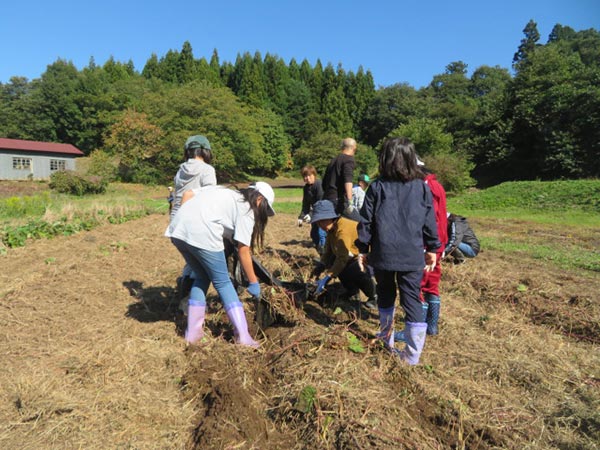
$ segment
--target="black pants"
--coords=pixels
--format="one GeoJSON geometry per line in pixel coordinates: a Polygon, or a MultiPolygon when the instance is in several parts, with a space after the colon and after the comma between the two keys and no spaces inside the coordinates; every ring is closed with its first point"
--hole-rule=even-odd
{"type": "Polygon", "coordinates": [[[420,288],[423,271],[400,272],[379,270],[375,269],[375,277],[377,281],[377,292],[379,300],[378,304],[380,308],[390,308],[395,304],[396,290],[398,288],[400,292],[400,303],[404,310],[407,322],[426,322],[420,297],[420,288]]]}
{"type": "Polygon", "coordinates": [[[338,276],[341,283],[348,292],[349,296],[354,295],[360,290],[369,298],[372,298],[375,294],[375,286],[372,279],[372,270],[368,270],[365,272],[361,271],[358,263],[358,259],[354,259],[348,263],[342,272],[338,276]]]}
{"type": "Polygon", "coordinates": [[[345,210],[348,205],[348,201],[344,199],[339,199],[332,202],[335,208],[335,212],[348,219],[355,221],[360,222],[361,218],[359,211],[355,209],[349,214],[345,213],[345,210]]]}

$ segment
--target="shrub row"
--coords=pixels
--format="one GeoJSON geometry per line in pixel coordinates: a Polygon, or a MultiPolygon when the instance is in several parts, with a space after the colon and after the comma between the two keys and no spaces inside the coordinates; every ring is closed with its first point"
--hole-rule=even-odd
{"type": "MultiPolygon", "coordinates": [[[[33,220],[22,226],[6,226],[0,233],[0,240],[5,247],[11,248],[24,246],[28,239],[50,238],[59,235],[71,235],[81,231],[87,231],[105,222],[94,218],[76,219],[69,222],[65,219],[60,220],[52,223],[41,220],[33,220]]],[[[130,220],[139,218],[150,213],[149,211],[139,210],[118,217],[114,216],[107,216],[105,221],[112,224],[123,223],[130,220]]]]}
{"type": "Polygon", "coordinates": [[[68,171],[58,171],[52,174],[50,178],[49,187],[57,192],[81,196],[88,194],[102,194],[107,190],[108,183],[104,178],[96,176],[83,176],[73,171],[68,171]]]}

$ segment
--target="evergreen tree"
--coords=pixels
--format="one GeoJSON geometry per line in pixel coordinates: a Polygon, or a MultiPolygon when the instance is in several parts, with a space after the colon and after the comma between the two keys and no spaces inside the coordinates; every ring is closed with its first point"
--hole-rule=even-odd
{"type": "Polygon", "coordinates": [[[308,121],[316,112],[312,99],[310,90],[303,82],[294,79],[290,79],[284,84],[283,88],[285,95],[282,111],[283,119],[283,124],[286,132],[291,138],[291,143],[294,148],[298,148],[304,140],[305,141],[309,138],[308,127],[308,121]]]}
{"type": "Polygon", "coordinates": [[[264,72],[265,88],[269,106],[275,111],[283,116],[284,112],[286,91],[285,93],[285,86],[289,79],[289,75],[287,67],[282,59],[268,53],[266,53],[264,61],[264,72]]]}
{"type": "Polygon", "coordinates": [[[130,67],[114,60],[112,54],[102,67],[107,76],[109,81],[113,83],[119,80],[126,79],[132,76],[130,67]]]}
{"type": "Polygon", "coordinates": [[[295,58],[291,58],[290,63],[289,61],[288,69],[290,78],[294,80],[301,81],[300,72],[300,68],[295,58]]]}
{"type": "MultiPolygon", "coordinates": [[[[310,88],[314,96],[314,91],[312,91],[313,87],[313,81],[314,73],[312,68],[310,64],[307,59],[303,59],[300,65],[299,70],[299,80],[303,82],[307,86],[310,88]]],[[[320,95],[320,90],[319,93],[320,95]]]]}
{"type": "Polygon", "coordinates": [[[222,85],[226,84],[222,77],[221,68],[220,66],[218,53],[215,47],[212,54],[209,65],[212,73],[210,79],[215,81],[215,83],[222,85]]]}
{"type": "MultiPolygon", "coordinates": [[[[338,78],[332,64],[328,63],[322,73],[321,94],[322,98],[326,98],[329,94],[337,90],[338,87],[343,87],[338,84],[338,78]]],[[[325,114],[324,106],[323,104],[323,111],[325,114]]]]}
{"type": "Polygon", "coordinates": [[[367,109],[375,94],[374,82],[370,72],[365,73],[363,67],[360,65],[356,75],[351,72],[348,73],[345,92],[348,104],[348,108],[356,134],[362,141],[364,137],[361,128],[366,115],[367,109]]]}
{"type": "Polygon", "coordinates": [[[164,57],[160,58],[159,64],[158,77],[164,81],[174,83],[178,83],[180,78],[180,57],[179,52],[173,50],[169,50],[164,57]]]}
{"type": "Polygon", "coordinates": [[[42,113],[44,109],[39,92],[39,80],[30,82],[24,77],[11,77],[8,83],[0,85],[0,135],[8,138],[38,140],[54,140],[54,124],[47,115],[42,113]]]}
{"type": "Polygon", "coordinates": [[[147,61],[142,72],[142,76],[148,79],[155,77],[155,78],[159,78],[160,76],[159,63],[157,55],[154,53],[152,53],[150,58],[147,61]]]}
{"type": "Polygon", "coordinates": [[[236,60],[236,66],[234,71],[237,87],[236,94],[244,101],[251,105],[258,107],[262,107],[266,105],[266,95],[265,86],[263,78],[262,61],[258,52],[253,59],[249,53],[245,53],[243,58],[241,58],[239,68],[237,66],[238,62],[236,60]]]}
{"type": "Polygon", "coordinates": [[[185,41],[180,52],[177,67],[177,79],[179,83],[185,83],[197,78],[196,67],[196,63],[194,58],[193,53],[192,47],[189,41],[185,41]]]}
{"type": "Polygon", "coordinates": [[[537,28],[537,23],[531,19],[527,24],[523,30],[525,37],[522,39],[517,51],[514,55],[513,60],[513,65],[518,66],[519,64],[526,63],[528,59],[537,47],[537,43],[540,39],[540,35],[537,28]]]}
{"type": "Polygon", "coordinates": [[[313,98],[313,102],[321,109],[321,103],[324,96],[323,85],[323,68],[320,59],[317,59],[314,68],[310,71],[310,75],[308,77],[308,82],[307,84],[311,90],[313,98]]]}
{"type": "Polygon", "coordinates": [[[210,83],[215,86],[219,86],[222,84],[220,79],[219,72],[216,73],[204,57],[196,61],[196,73],[195,80],[204,80],[210,83]]]}
{"type": "Polygon", "coordinates": [[[324,97],[322,108],[323,112],[324,130],[336,134],[346,136],[352,134],[353,130],[353,125],[348,111],[346,99],[342,88],[338,87],[324,97]]]}

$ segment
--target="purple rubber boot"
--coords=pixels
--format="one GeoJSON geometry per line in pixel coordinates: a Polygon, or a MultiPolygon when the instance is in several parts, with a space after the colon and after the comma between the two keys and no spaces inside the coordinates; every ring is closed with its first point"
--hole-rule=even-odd
{"type": "MultiPolygon", "coordinates": [[[[394,340],[397,342],[406,342],[405,335],[405,330],[401,330],[394,333],[394,340]]],[[[427,317],[428,313],[429,305],[426,301],[422,305],[423,310],[424,314],[424,317],[427,317]]],[[[429,332],[429,328],[428,330],[428,334],[432,334],[430,333],[429,332]]]]}
{"type": "Polygon", "coordinates": [[[406,344],[405,348],[397,353],[399,357],[410,365],[417,365],[425,343],[427,327],[427,323],[413,322],[406,322],[404,333],[406,344]]]}
{"type": "Polygon", "coordinates": [[[386,346],[390,350],[394,349],[394,333],[393,329],[394,321],[394,315],[395,307],[394,306],[387,308],[378,308],[379,312],[380,322],[380,331],[376,335],[377,338],[382,340],[386,346]]]}
{"type": "Polygon", "coordinates": [[[259,348],[259,343],[252,338],[249,333],[246,316],[242,304],[231,307],[231,308],[227,310],[227,314],[234,328],[235,341],[238,344],[255,348],[259,348]]]}
{"type": "Polygon", "coordinates": [[[191,344],[195,344],[199,342],[202,338],[204,336],[203,327],[205,319],[205,314],[206,306],[201,306],[189,304],[188,307],[187,323],[187,327],[185,335],[185,339],[187,343],[191,344]]]}

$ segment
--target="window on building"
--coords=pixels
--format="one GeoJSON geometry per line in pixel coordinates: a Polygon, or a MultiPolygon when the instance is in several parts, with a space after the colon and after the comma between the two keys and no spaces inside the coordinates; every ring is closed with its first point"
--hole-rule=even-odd
{"type": "Polygon", "coordinates": [[[13,169],[16,170],[30,170],[31,168],[31,158],[25,158],[13,157],[13,169]]]}
{"type": "Polygon", "coordinates": [[[59,160],[51,159],[50,162],[50,170],[53,171],[65,170],[66,169],[65,160],[59,160]]]}

